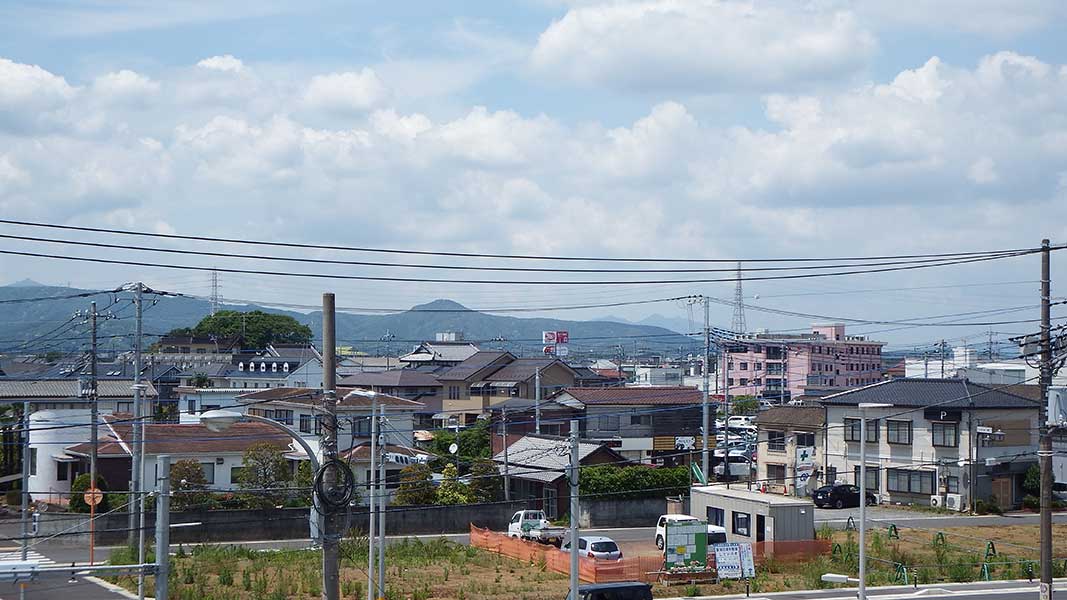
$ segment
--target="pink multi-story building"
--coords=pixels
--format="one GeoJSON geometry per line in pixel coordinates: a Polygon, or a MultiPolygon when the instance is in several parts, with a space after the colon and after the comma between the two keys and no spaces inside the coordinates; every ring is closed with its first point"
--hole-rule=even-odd
{"type": "Polygon", "coordinates": [[[820,396],[850,388],[876,383],[882,379],[882,342],[872,341],[862,336],[845,335],[845,324],[814,324],[810,334],[759,333],[745,334],[729,345],[724,356],[724,375],[731,395],[749,395],[767,398],[796,398],[800,396],[820,396]]]}

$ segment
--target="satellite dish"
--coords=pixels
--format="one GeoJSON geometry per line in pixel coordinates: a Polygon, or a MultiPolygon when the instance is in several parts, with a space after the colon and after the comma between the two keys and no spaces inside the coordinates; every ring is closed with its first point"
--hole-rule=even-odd
{"type": "Polygon", "coordinates": [[[759,300],[760,296],[759,294],[754,294],[753,299],[755,300],[759,300]]]}
{"type": "Polygon", "coordinates": [[[457,443],[451,443],[448,449],[450,453],[455,454],[457,453],[459,448],[457,443]]]}

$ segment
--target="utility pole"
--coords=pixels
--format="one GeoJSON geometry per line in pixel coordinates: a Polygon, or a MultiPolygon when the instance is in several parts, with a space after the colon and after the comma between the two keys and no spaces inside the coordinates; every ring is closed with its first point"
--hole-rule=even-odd
{"type": "MultiPolygon", "coordinates": [[[[31,469],[30,450],[30,403],[24,400],[22,410],[22,442],[21,447],[22,451],[21,496],[21,514],[22,524],[21,559],[24,563],[28,559],[29,537],[30,533],[29,526],[29,507],[30,503],[29,474],[31,469]]],[[[25,589],[25,584],[20,584],[20,591],[19,596],[20,600],[24,599],[25,589]]]]}
{"type": "Polygon", "coordinates": [[[701,466],[706,482],[709,474],[710,462],[710,455],[709,438],[711,426],[709,399],[710,377],[710,305],[707,296],[702,296],[704,307],[704,346],[702,400],[702,457],[701,466]]]}
{"type": "Polygon", "coordinates": [[[504,489],[505,501],[511,501],[510,492],[509,463],[508,456],[508,447],[507,410],[506,406],[502,406],[503,447],[504,457],[504,489]]]}
{"type": "MultiPolygon", "coordinates": [[[[135,450],[134,460],[131,461],[134,471],[135,490],[132,496],[135,500],[136,512],[138,520],[137,532],[138,538],[138,554],[139,564],[145,564],[146,548],[146,531],[145,498],[143,490],[145,422],[146,417],[144,412],[141,380],[142,358],[141,351],[142,341],[143,284],[137,281],[134,295],[135,317],[134,379],[133,392],[135,419],[133,429],[136,433],[134,444],[135,450]]],[[[138,597],[144,599],[145,574],[142,569],[138,576],[138,597]]]]}
{"type": "Polygon", "coordinates": [[[1052,498],[1053,477],[1052,460],[1053,451],[1052,438],[1052,430],[1047,412],[1048,389],[1052,382],[1051,322],[1050,313],[1050,244],[1048,239],[1043,239],[1041,253],[1041,314],[1040,337],[1041,350],[1040,375],[1041,405],[1039,426],[1040,430],[1039,463],[1041,473],[1040,486],[1040,574],[1041,600],[1052,600],[1053,596],[1052,498]]]}
{"type": "Polygon", "coordinates": [[[535,433],[539,435],[541,432],[541,404],[542,400],[541,379],[541,372],[539,367],[535,371],[535,433]]]}
{"type": "Polygon", "coordinates": [[[379,444],[380,454],[379,459],[378,492],[378,534],[379,538],[378,553],[378,600],[385,600],[385,581],[386,571],[385,566],[386,540],[386,508],[388,501],[386,489],[386,463],[388,444],[388,439],[386,431],[386,406],[384,400],[379,407],[380,414],[379,427],[379,444]]]}
{"type": "MultiPolygon", "coordinates": [[[[90,356],[89,399],[90,405],[90,434],[91,438],[90,463],[90,489],[97,489],[98,437],[98,424],[99,420],[98,405],[97,360],[98,349],[97,344],[97,306],[94,300],[90,306],[90,312],[89,316],[91,341],[90,356]]],[[[95,561],[95,503],[90,503],[89,564],[93,565],[95,561]]],[[[131,522],[133,515],[131,511],[131,522]]]]}
{"type": "Polygon", "coordinates": [[[726,479],[728,490],[732,479],[732,470],[729,460],[730,438],[730,427],[729,423],[730,413],[730,383],[729,376],[730,372],[729,351],[729,345],[723,345],[724,365],[723,383],[725,416],[724,421],[725,428],[723,470],[726,479]]]}
{"type": "Polygon", "coordinates": [[[939,378],[943,379],[946,377],[945,373],[946,351],[946,341],[941,339],[940,345],[940,373],[939,378]]]}
{"type": "Polygon", "coordinates": [[[579,497],[579,424],[578,419],[571,419],[570,424],[570,463],[569,467],[570,501],[570,567],[569,572],[570,598],[575,599],[579,598],[579,562],[578,557],[579,535],[579,512],[580,508],[579,497]]]}
{"type": "Polygon", "coordinates": [[[375,563],[376,513],[376,495],[377,472],[376,468],[377,454],[378,425],[376,395],[371,395],[370,425],[371,431],[370,465],[369,470],[370,480],[367,487],[369,499],[368,514],[369,514],[368,535],[367,596],[367,600],[375,600],[375,563]]]}
{"type": "Polygon", "coordinates": [[[158,487],[159,492],[156,504],[156,562],[155,585],[155,600],[167,600],[168,596],[169,556],[169,533],[170,475],[171,459],[170,455],[159,455],[159,464],[158,487]]]}
{"type": "MultiPolygon", "coordinates": [[[[321,441],[323,456],[322,465],[335,464],[323,472],[323,485],[321,489],[332,489],[336,484],[337,436],[336,361],[335,294],[325,292],[322,296],[323,314],[323,384],[322,409],[326,414],[321,441]]],[[[335,508],[327,507],[323,523],[323,577],[322,600],[338,600],[340,592],[339,571],[339,537],[337,533],[337,517],[335,508]]]]}

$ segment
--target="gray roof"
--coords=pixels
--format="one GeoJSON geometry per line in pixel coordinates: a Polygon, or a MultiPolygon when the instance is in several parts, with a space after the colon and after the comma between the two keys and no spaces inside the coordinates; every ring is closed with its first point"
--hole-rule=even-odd
{"type": "Polygon", "coordinates": [[[566,369],[571,370],[566,364],[555,358],[527,357],[529,358],[518,358],[483,378],[487,382],[523,382],[534,378],[538,369],[543,370],[557,363],[566,369]]]}
{"type": "Polygon", "coordinates": [[[854,406],[860,403],[885,403],[901,407],[919,407],[936,406],[940,408],[965,409],[972,405],[976,408],[1022,408],[1035,409],[1039,407],[1038,402],[993,386],[974,383],[963,379],[898,378],[821,398],[821,404],[828,406],[835,405],[854,406]]]}
{"type": "MultiPolygon", "coordinates": [[[[36,379],[30,380],[0,379],[0,400],[26,399],[31,401],[36,400],[67,400],[79,398],[79,383],[77,379],[69,378],[62,379],[36,379]]],[[[132,380],[100,379],[97,384],[98,397],[103,398],[132,398],[132,380]]],[[[150,381],[144,380],[146,387],[144,394],[149,397],[155,397],[157,393],[150,381]]]]}
{"type": "Polygon", "coordinates": [[[754,422],[760,425],[772,425],[806,427],[822,427],[825,423],[825,410],[820,406],[816,407],[796,406],[782,406],[771,408],[758,414],[754,422]]]}
{"type": "MultiPolygon", "coordinates": [[[[566,438],[527,435],[512,444],[508,449],[509,476],[545,482],[551,482],[563,476],[569,464],[569,443],[566,438]],[[557,450],[562,446],[568,448],[566,452],[561,453],[557,450]]],[[[579,442],[579,462],[603,447],[600,443],[579,442]]],[[[500,452],[492,459],[496,462],[505,463],[504,452],[500,452]]]]}
{"type": "Polygon", "coordinates": [[[423,342],[410,353],[399,358],[405,362],[431,361],[462,362],[480,351],[473,343],[465,342],[450,343],[444,342],[423,342]]]}
{"type": "Polygon", "coordinates": [[[511,357],[512,361],[515,357],[508,352],[502,351],[479,351],[452,368],[438,375],[438,379],[445,381],[464,381],[503,357],[511,357]]]}
{"type": "Polygon", "coordinates": [[[358,387],[438,387],[442,385],[434,374],[414,369],[397,369],[387,371],[358,373],[347,376],[339,381],[339,385],[358,387]]]}

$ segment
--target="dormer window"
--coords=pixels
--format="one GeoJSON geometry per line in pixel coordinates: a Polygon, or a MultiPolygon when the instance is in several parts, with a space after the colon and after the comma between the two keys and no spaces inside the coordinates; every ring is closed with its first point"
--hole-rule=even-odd
{"type": "Polygon", "coordinates": [[[243,362],[239,362],[238,365],[238,370],[243,372],[244,370],[244,364],[243,362]]]}
{"type": "Polygon", "coordinates": [[[288,363],[283,363],[283,372],[284,372],[288,373],[290,369],[288,363]]]}
{"type": "Polygon", "coordinates": [[[277,363],[272,363],[271,370],[274,373],[278,372],[278,367],[277,363]]]}
{"type": "Polygon", "coordinates": [[[260,367],[260,372],[266,372],[266,364],[265,362],[261,362],[260,367]]]}

